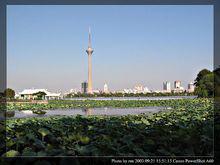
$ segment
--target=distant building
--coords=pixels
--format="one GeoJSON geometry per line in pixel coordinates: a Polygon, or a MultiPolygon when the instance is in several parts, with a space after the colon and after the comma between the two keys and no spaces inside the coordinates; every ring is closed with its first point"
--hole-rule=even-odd
{"type": "Polygon", "coordinates": [[[19,97],[21,96],[17,93],[16,92],[14,98],[17,99],[21,98],[19,97]]]}
{"type": "Polygon", "coordinates": [[[175,89],[179,89],[181,86],[181,81],[174,81],[174,87],[175,89]]]}
{"type": "Polygon", "coordinates": [[[176,88],[172,90],[174,93],[183,93],[184,92],[184,88],[182,87],[178,88],[176,88]]]}
{"type": "Polygon", "coordinates": [[[146,87],[144,87],[143,92],[144,93],[151,93],[151,91],[146,87]]]}
{"type": "Polygon", "coordinates": [[[171,92],[171,83],[167,81],[163,83],[163,91],[169,93],[171,92]]]}
{"type": "Polygon", "coordinates": [[[124,88],[123,93],[130,94],[128,93],[133,93],[135,92],[131,89],[127,89],[129,88],[125,89],[124,88]]]}
{"type": "Polygon", "coordinates": [[[69,93],[76,94],[80,91],[77,89],[70,89],[69,93]]]}
{"type": "Polygon", "coordinates": [[[83,93],[87,93],[88,91],[88,83],[86,81],[82,83],[81,86],[81,92],[83,93]]]}
{"type": "Polygon", "coordinates": [[[134,93],[143,93],[143,86],[140,84],[136,84],[138,85],[135,85],[134,89],[134,93]]]}
{"type": "Polygon", "coordinates": [[[143,86],[139,84],[140,85],[137,85],[133,88],[135,89],[131,89],[127,88],[123,90],[123,93],[129,94],[133,93],[131,94],[142,93],[151,93],[151,92],[147,87],[143,87],[143,86]]]}
{"type": "Polygon", "coordinates": [[[175,81],[174,83],[174,87],[173,92],[176,93],[183,93],[184,91],[184,87],[181,86],[181,81],[175,81]]]}
{"type": "Polygon", "coordinates": [[[92,92],[94,94],[98,94],[102,92],[98,89],[93,89],[92,92]]]}
{"type": "Polygon", "coordinates": [[[108,86],[105,82],[104,87],[104,93],[109,93],[108,86]]]}
{"type": "Polygon", "coordinates": [[[158,93],[162,93],[164,91],[156,90],[153,92],[158,93]]]}
{"type": "Polygon", "coordinates": [[[195,88],[195,86],[193,82],[190,82],[188,85],[188,92],[190,93],[194,92],[195,88]]]}
{"type": "Polygon", "coordinates": [[[32,99],[32,100],[37,98],[36,93],[43,92],[46,94],[44,98],[44,99],[48,100],[59,99],[61,98],[61,93],[54,93],[50,92],[45,89],[24,89],[23,91],[19,93],[19,98],[22,99],[32,99]]]}

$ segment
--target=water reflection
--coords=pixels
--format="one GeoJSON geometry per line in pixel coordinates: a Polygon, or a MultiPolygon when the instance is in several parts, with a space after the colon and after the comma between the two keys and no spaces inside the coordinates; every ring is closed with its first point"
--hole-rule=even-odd
{"type": "Polygon", "coordinates": [[[94,108],[76,109],[65,109],[67,110],[62,109],[46,110],[46,114],[42,115],[40,115],[32,113],[32,111],[28,110],[19,111],[15,111],[15,116],[12,118],[17,118],[36,117],[58,116],[62,116],[81,115],[89,116],[92,115],[111,115],[115,116],[128,115],[134,115],[146,113],[148,114],[149,112],[156,113],[160,111],[165,110],[165,107],[150,107],[132,108],[113,108],[103,107],[101,108],[94,108]]]}

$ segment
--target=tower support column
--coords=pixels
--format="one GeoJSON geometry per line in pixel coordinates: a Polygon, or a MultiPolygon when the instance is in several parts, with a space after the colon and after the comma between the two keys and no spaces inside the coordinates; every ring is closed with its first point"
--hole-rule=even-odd
{"type": "Polygon", "coordinates": [[[89,54],[88,57],[88,93],[92,93],[92,60],[91,62],[92,58],[91,60],[91,54],[89,54]]]}
{"type": "Polygon", "coordinates": [[[93,93],[92,86],[92,56],[93,50],[91,46],[91,32],[89,27],[89,38],[88,49],[86,51],[88,55],[88,93],[91,94],[93,93]]]}

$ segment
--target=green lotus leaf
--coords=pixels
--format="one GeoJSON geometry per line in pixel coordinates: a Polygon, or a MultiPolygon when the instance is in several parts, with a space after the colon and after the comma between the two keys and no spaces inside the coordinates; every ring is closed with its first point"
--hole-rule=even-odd
{"type": "Polygon", "coordinates": [[[50,132],[48,129],[44,128],[40,128],[38,131],[43,137],[51,133],[50,132]]]}
{"type": "MultiPolygon", "coordinates": [[[[47,153],[43,151],[39,151],[38,153],[37,151],[37,156],[47,156],[47,153]]],[[[41,165],[40,163],[39,165],[41,165]]]]}
{"type": "Polygon", "coordinates": [[[31,149],[33,148],[28,147],[24,148],[24,149],[22,153],[22,156],[36,156],[37,155],[36,152],[35,152],[31,149]]]}
{"type": "Polygon", "coordinates": [[[2,155],[2,156],[11,157],[15,157],[20,155],[20,153],[19,152],[14,150],[11,150],[9,151],[2,155]]]}
{"type": "Polygon", "coordinates": [[[85,144],[89,143],[90,139],[91,138],[82,136],[81,138],[80,136],[80,141],[84,144],[85,144]]]}
{"type": "Polygon", "coordinates": [[[34,143],[33,142],[33,146],[34,146],[38,149],[44,149],[45,147],[44,143],[40,140],[36,139],[34,143]]]}

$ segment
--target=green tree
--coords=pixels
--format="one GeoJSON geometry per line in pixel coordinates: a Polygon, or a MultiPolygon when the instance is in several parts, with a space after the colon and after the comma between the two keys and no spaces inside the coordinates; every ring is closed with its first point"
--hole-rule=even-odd
{"type": "Polygon", "coordinates": [[[0,92],[0,98],[3,98],[4,97],[4,93],[2,92],[0,92]]]}
{"type": "Polygon", "coordinates": [[[196,94],[200,97],[213,97],[214,95],[214,74],[215,73],[211,72],[210,73],[203,76],[197,83],[195,90],[195,94],[196,94]]]}
{"type": "Polygon", "coordinates": [[[206,69],[201,70],[199,73],[198,73],[196,78],[195,81],[194,85],[198,86],[201,79],[208,74],[212,73],[212,72],[206,69]]]}
{"type": "Polygon", "coordinates": [[[215,89],[215,96],[219,98],[220,96],[220,66],[214,70],[214,75],[215,89]]]}
{"type": "Polygon", "coordinates": [[[15,94],[15,91],[13,89],[9,88],[5,89],[4,93],[4,97],[12,99],[10,98],[14,98],[15,94]]]}

